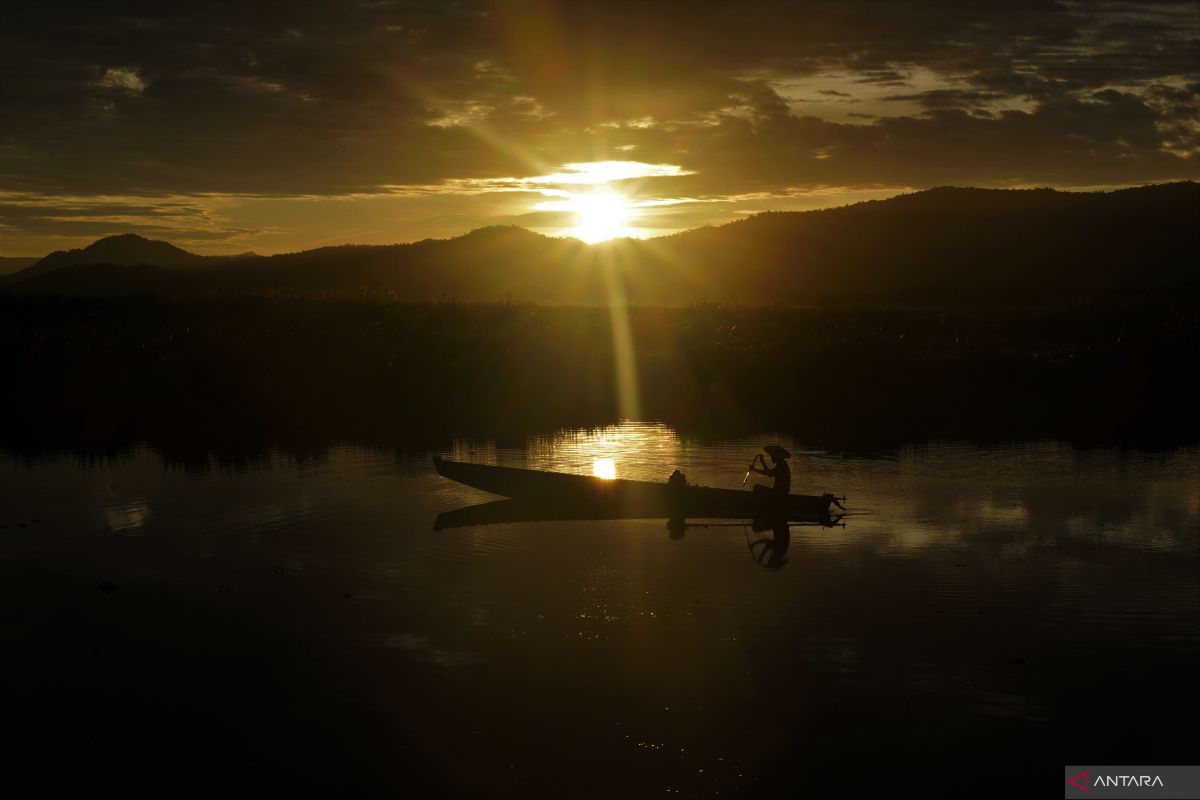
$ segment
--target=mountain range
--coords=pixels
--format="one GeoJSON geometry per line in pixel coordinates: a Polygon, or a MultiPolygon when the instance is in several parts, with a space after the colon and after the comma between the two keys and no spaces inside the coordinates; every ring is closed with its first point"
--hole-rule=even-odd
{"type": "Polygon", "coordinates": [[[1182,182],[1101,193],[941,188],[831,209],[803,212],[769,212],[718,227],[701,228],[651,240],[625,239],[590,245],[510,227],[483,228],[453,239],[380,246],[346,245],[278,255],[203,256],[132,234],[103,238],[83,249],[55,252],[17,273],[0,278],[0,290],[12,294],[109,295],[144,293],[173,295],[216,292],[387,293],[401,300],[505,301],[599,305],[616,298],[643,304],[680,305],[703,302],[757,305],[833,302],[984,302],[1151,291],[1196,290],[1200,271],[1200,183],[1182,182]]]}

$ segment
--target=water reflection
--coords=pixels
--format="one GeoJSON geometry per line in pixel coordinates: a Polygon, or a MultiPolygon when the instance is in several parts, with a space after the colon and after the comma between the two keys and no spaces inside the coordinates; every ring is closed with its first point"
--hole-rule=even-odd
{"type": "MultiPolygon", "coordinates": [[[[457,528],[541,522],[643,520],[649,519],[645,514],[627,513],[617,508],[608,508],[576,503],[542,503],[508,499],[503,499],[440,512],[436,517],[433,526],[434,532],[457,528]]],[[[666,519],[666,526],[673,538],[682,538],[688,530],[721,527],[723,523],[691,522],[681,516],[666,519]]],[[[791,519],[792,524],[825,527],[845,527],[844,515],[819,514],[806,518],[791,519]]],[[[723,525],[749,527],[756,531],[775,529],[775,520],[746,518],[742,521],[723,525]]]]}
{"type": "Polygon", "coordinates": [[[612,480],[616,478],[615,460],[611,458],[594,458],[593,463],[592,475],[608,480],[612,480]]]}
{"type": "Polygon", "coordinates": [[[458,442],[445,454],[451,459],[569,473],[590,474],[594,464],[600,461],[611,462],[623,477],[641,480],[663,480],[680,461],[684,445],[674,430],[662,424],[629,422],[618,425],[588,430],[569,430],[550,435],[531,437],[521,450],[502,450],[490,443],[458,442]]]}
{"type": "Polygon", "coordinates": [[[178,742],[229,742],[226,763],[245,763],[265,741],[278,742],[277,764],[296,768],[290,746],[324,719],[306,755],[343,740],[356,768],[330,774],[428,780],[438,796],[518,795],[531,786],[565,797],[586,770],[595,796],[667,794],[796,793],[794,768],[831,792],[867,751],[881,770],[925,769],[934,751],[973,775],[999,760],[1048,775],[1075,753],[1124,764],[1191,757],[1200,668],[1200,449],[1189,447],[1162,454],[1078,450],[1050,441],[985,448],[951,442],[863,456],[817,452],[784,436],[702,443],[653,424],[536,436],[520,448],[463,440],[444,453],[463,460],[586,474],[607,457],[620,477],[661,482],[677,467],[694,483],[739,489],[750,455],[775,442],[791,450],[794,492],[848,494],[855,514],[849,527],[743,525],[741,520],[664,529],[664,520],[570,519],[532,522],[537,511],[437,477],[424,453],[339,448],[303,459],[283,454],[186,470],[148,449],[98,463],[51,456],[31,462],[0,459],[0,591],[6,592],[4,706],[25,740],[61,758],[96,750],[117,764],[121,750],[168,758],[178,742]]]}
{"type": "Polygon", "coordinates": [[[151,517],[150,507],[145,498],[139,497],[114,499],[105,504],[103,511],[106,525],[109,531],[120,533],[137,533],[141,531],[151,517]]]}
{"type": "MultiPolygon", "coordinates": [[[[779,569],[787,563],[786,555],[791,543],[791,536],[790,527],[786,521],[775,521],[770,527],[772,535],[768,537],[762,537],[747,544],[757,563],[768,568],[779,569]],[[760,548],[756,554],[755,548],[760,548]]],[[[756,533],[767,528],[756,524],[755,529],[756,533]]]]}

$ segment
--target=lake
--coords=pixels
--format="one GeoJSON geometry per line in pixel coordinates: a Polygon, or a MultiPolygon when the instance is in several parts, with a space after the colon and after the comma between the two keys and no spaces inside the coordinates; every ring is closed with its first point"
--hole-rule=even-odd
{"type": "Polygon", "coordinates": [[[678,466],[692,483],[738,488],[754,453],[777,441],[792,450],[793,492],[845,494],[848,513],[837,527],[793,526],[785,553],[746,524],[696,521],[680,539],[659,520],[538,522],[432,530],[438,513],[496,498],[436,476],[429,453],[339,447],[312,458],[271,451],[203,463],[166,460],[148,447],[97,459],[65,454],[0,458],[0,623],[6,762],[42,787],[212,792],[241,788],[319,792],[407,791],[442,796],[718,797],[869,793],[907,782],[933,793],[1055,795],[1066,764],[1184,764],[1196,760],[1200,662],[1200,448],[1159,452],[1083,450],[1048,440],[991,447],[945,442],[870,453],[824,452],[787,437],[695,442],[657,424],[628,424],[531,437],[521,449],[463,440],[440,454],[457,459],[590,474],[611,466],[618,477],[663,481],[678,466]]]}

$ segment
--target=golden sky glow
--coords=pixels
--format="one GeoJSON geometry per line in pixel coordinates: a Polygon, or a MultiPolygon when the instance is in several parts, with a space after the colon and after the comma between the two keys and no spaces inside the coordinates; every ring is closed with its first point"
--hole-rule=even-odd
{"type": "Polygon", "coordinates": [[[39,255],[129,231],[205,253],[282,252],[340,243],[389,243],[453,237],[487,225],[515,225],[558,237],[652,236],[731,221],[757,212],[828,207],[938,186],[1105,188],[1200,177],[1200,21],[1193,2],[1128,3],[1105,0],[1014,7],[1004,0],[970,0],[948,14],[941,3],[697,2],[683,14],[672,4],[614,0],[601,4],[562,2],[338,2],[146,5],[138,15],[115,13],[104,3],[10,1],[0,37],[0,255],[39,255]]]}

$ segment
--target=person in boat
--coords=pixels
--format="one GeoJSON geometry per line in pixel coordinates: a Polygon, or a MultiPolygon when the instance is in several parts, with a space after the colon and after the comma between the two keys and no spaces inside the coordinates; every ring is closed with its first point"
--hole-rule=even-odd
{"type": "Polygon", "coordinates": [[[776,495],[785,496],[790,492],[791,480],[791,472],[786,460],[792,456],[789,451],[778,445],[768,445],[762,449],[772,458],[773,466],[768,468],[761,454],[758,454],[756,461],[750,466],[750,470],[774,479],[772,489],[776,495]]]}

